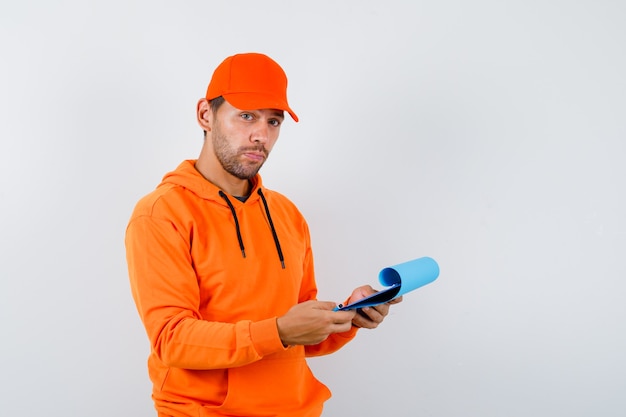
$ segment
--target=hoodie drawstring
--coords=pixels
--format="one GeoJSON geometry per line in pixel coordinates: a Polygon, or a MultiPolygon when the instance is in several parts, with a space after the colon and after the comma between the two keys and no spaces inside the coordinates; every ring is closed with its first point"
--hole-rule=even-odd
{"type": "Polygon", "coordinates": [[[228,198],[225,193],[220,190],[219,194],[226,202],[230,209],[234,219],[238,241],[243,258],[246,258],[245,251],[245,249],[242,238],[239,224],[235,209],[234,207],[228,198]]]}
{"type": "Polygon", "coordinates": [[[272,220],[267,202],[260,187],[257,192],[261,198],[265,209],[266,214],[268,219],[275,244],[282,267],[282,269],[285,269],[284,257],[282,251],[278,237],[272,220]]]}
{"type": "MultiPolygon", "coordinates": [[[[258,194],[261,198],[265,211],[270,227],[279,259],[281,263],[282,269],[285,269],[285,265],[284,258],[278,237],[272,220],[267,202],[260,188],[258,190],[258,194]]],[[[246,257],[245,250],[242,238],[239,224],[235,209],[231,202],[227,196],[224,192],[220,190],[219,194],[225,201],[229,207],[233,216],[235,224],[237,236],[242,255],[244,259],[246,257]]]]}

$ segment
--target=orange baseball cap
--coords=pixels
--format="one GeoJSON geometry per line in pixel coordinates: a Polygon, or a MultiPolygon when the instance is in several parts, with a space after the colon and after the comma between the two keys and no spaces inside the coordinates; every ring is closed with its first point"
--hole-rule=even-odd
{"type": "Polygon", "coordinates": [[[257,53],[245,53],[231,56],[225,59],[215,70],[207,90],[206,96],[208,100],[221,96],[233,106],[242,110],[269,109],[277,109],[286,111],[290,114],[294,121],[298,122],[298,117],[288,105],[287,96],[287,77],[282,68],[273,60],[265,55],[257,53]]]}

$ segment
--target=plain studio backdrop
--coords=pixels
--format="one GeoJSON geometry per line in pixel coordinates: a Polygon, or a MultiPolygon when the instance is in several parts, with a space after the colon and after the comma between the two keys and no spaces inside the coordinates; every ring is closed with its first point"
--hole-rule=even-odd
{"type": "Polygon", "coordinates": [[[442,270],[438,280],[406,296],[377,331],[361,331],[356,340],[334,355],[308,361],[315,374],[334,391],[324,416],[430,416],[435,417],[626,416],[626,24],[626,3],[607,0],[551,1],[237,1],[3,1],[0,7],[1,331],[0,414],[4,416],[154,417],[146,365],[149,346],[130,294],[123,241],[126,224],[137,200],[156,186],[164,174],[199,153],[203,136],[195,120],[195,104],[203,95],[213,70],[227,55],[254,50],[277,59],[289,75],[289,100],[302,122],[285,121],[279,141],[262,173],[266,185],[289,196],[307,217],[312,232],[320,299],[341,301],[359,284],[376,285],[379,269],[426,255],[437,260],[442,270]]]}

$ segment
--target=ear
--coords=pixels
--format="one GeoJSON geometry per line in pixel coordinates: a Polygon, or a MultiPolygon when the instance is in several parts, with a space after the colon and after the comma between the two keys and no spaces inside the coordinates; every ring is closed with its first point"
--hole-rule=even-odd
{"type": "Polygon", "coordinates": [[[203,98],[198,101],[197,106],[197,119],[198,123],[203,130],[207,132],[211,130],[212,112],[211,106],[206,98],[203,98]]]}

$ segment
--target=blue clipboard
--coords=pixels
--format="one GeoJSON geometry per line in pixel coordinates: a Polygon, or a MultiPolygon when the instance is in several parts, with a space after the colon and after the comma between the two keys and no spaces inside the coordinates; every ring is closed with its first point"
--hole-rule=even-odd
{"type": "Polygon", "coordinates": [[[407,293],[432,282],[439,276],[440,269],[436,261],[429,257],[423,257],[389,267],[385,268],[379,272],[379,282],[386,288],[376,293],[345,306],[341,305],[337,306],[333,311],[341,311],[373,306],[386,303],[407,293]]]}

